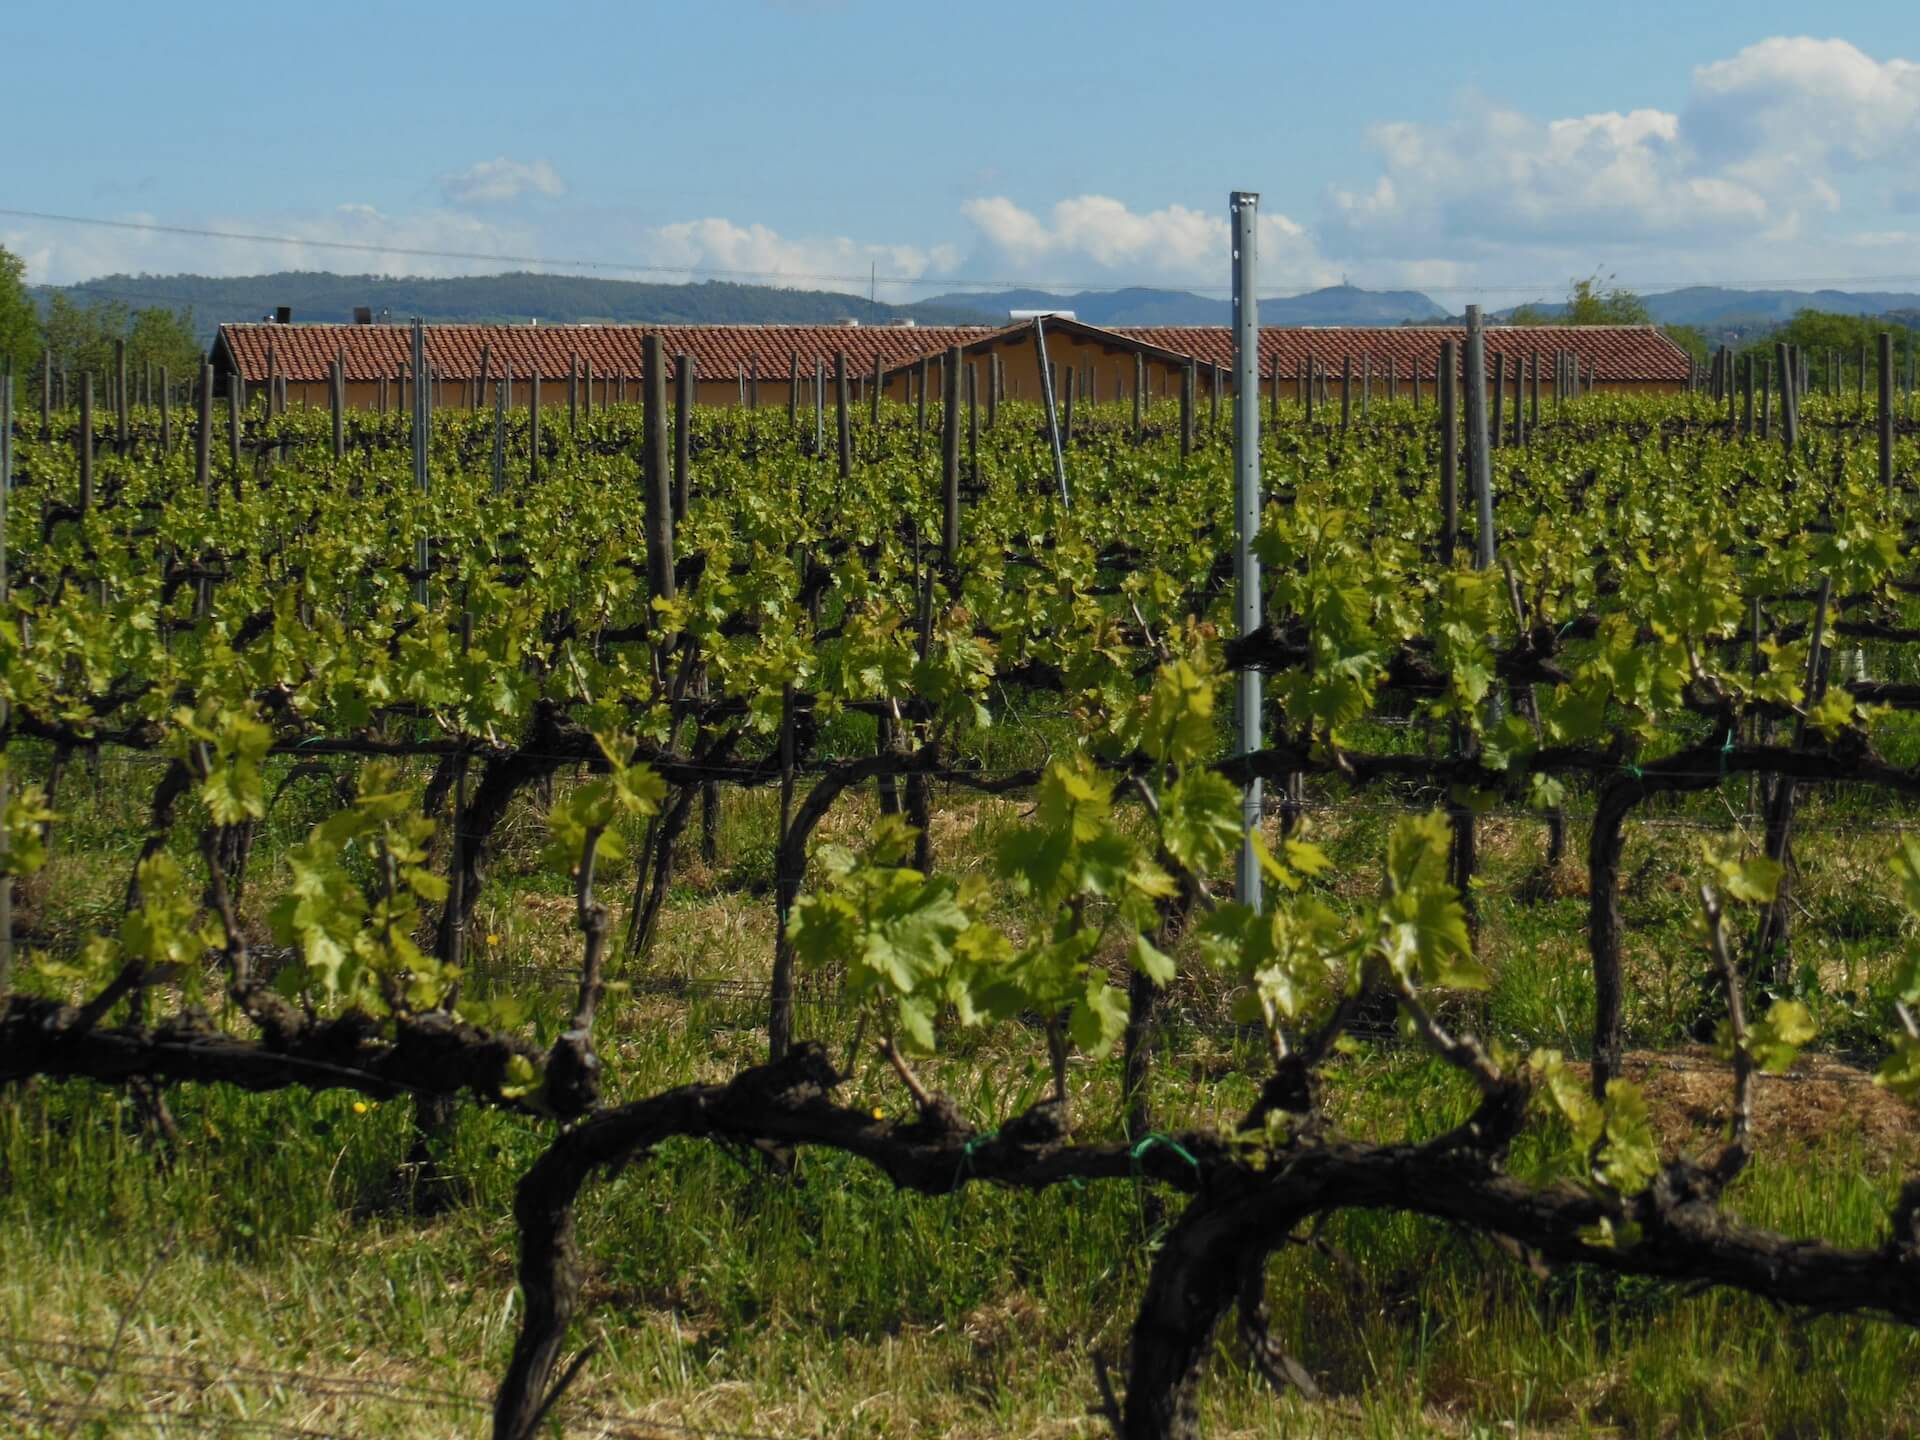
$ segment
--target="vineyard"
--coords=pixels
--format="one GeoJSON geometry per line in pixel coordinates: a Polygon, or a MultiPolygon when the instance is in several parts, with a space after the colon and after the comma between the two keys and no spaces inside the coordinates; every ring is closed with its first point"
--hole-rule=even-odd
{"type": "Polygon", "coordinates": [[[1920,1146],[1920,948],[1920,428],[1862,372],[1858,391],[1742,393],[1727,373],[1682,396],[1608,397],[1556,374],[1505,397],[1484,456],[1417,389],[1352,405],[1301,389],[1262,404],[1261,627],[1237,631],[1229,404],[1082,405],[1065,435],[1033,404],[960,394],[795,410],[675,409],[658,366],[640,404],[405,415],[215,403],[11,413],[0,570],[5,809],[0,915],[0,1414],[27,1434],[120,1433],[635,1435],[1661,1433],[1920,1433],[1920,1146]],[[1262,906],[1235,898],[1244,786],[1260,781],[1262,906]],[[1266,744],[1235,754],[1232,691],[1259,676],[1266,744]]]}

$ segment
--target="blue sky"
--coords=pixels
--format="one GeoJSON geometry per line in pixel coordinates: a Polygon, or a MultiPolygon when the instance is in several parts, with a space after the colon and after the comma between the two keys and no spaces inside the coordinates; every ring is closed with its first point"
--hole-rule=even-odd
{"type": "Polygon", "coordinates": [[[1226,194],[1237,186],[1263,193],[1262,288],[1275,293],[1334,281],[1419,287],[1455,301],[1564,290],[1567,277],[1601,270],[1642,289],[1703,280],[1920,290],[1920,37],[1911,0],[1846,5],[1500,4],[1249,5],[809,3],[503,5],[158,6],[93,0],[81,15],[40,6],[7,20],[8,102],[17,122],[0,184],[0,207],[370,247],[357,251],[80,226],[0,214],[0,243],[27,257],[33,279],[62,282],[115,271],[248,273],[287,267],[421,274],[488,272],[501,264],[401,252],[456,251],[657,267],[599,273],[669,280],[718,273],[859,291],[877,270],[882,298],[909,298],[978,281],[1225,288],[1226,194]]]}

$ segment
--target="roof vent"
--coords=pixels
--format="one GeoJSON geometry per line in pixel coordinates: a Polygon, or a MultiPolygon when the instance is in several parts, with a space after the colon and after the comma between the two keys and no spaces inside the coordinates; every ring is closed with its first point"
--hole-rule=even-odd
{"type": "Polygon", "coordinates": [[[370,306],[356,306],[353,312],[353,324],[358,325],[372,325],[372,311],[370,306]]]}
{"type": "Polygon", "coordinates": [[[274,323],[282,325],[288,325],[292,323],[293,312],[291,306],[277,306],[274,313],[274,323]]]}
{"type": "Polygon", "coordinates": [[[917,328],[917,321],[912,318],[899,318],[889,322],[890,328],[917,328]]]}
{"type": "Polygon", "coordinates": [[[1040,318],[1053,318],[1067,320],[1076,320],[1075,311],[1068,309],[1014,309],[1009,311],[1009,320],[1016,322],[1040,318]]]}

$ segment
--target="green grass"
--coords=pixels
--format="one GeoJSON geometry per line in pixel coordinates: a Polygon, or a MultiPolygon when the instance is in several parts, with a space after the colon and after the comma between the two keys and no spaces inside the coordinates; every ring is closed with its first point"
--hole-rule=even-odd
{"type": "MultiPolygon", "coordinates": [[[[376,1438],[475,1433],[485,1417],[392,1388],[434,1386],[485,1403],[514,1337],[512,1187],[543,1141],[532,1121],[462,1107],[441,1155],[462,1202],[429,1221],[396,1204],[392,1179],[411,1136],[406,1102],[356,1109],[353,1097],[181,1087],[170,1096],[186,1149],[171,1165],[142,1136],[124,1097],[89,1085],[36,1083],[0,1100],[0,1397],[254,1420],[376,1438]],[[238,1365],[358,1378],[372,1388],[343,1395],[236,1372],[238,1365]],[[46,1349],[52,1343],[113,1344],[114,1362],[46,1349]]],[[[590,1409],[752,1434],[865,1437],[1095,1434],[1092,1350],[1118,1361],[1171,1200],[1122,1181],[1028,1195],[974,1186],[954,1197],[907,1196],[847,1157],[808,1152],[791,1178],[712,1145],[679,1141],[585,1194],[579,1221],[590,1276],[576,1340],[599,1342],[562,1418],[591,1435],[590,1409]]],[[[1486,1241],[1401,1214],[1334,1215],[1272,1260],[1269,1297],[1278,1336],[1327,1392],[1319,1404],[1271,1396],[1226,1334],[1203,1399],[1211,1432],[1226,1435],[1920,1435],[1920,1336],[1870,1319],[1786,1316],[1750,1299],[1567,1270],[1541,1280],[1486,1241]]],[[[1829,1059],[1807,1080],[1761,1084],[1759,1158],[1729,1198],[1744,1219],[1854,1244],[1878,1241],[1902,1171],[1917,1157],[1909,1119],[1829,1059]]],[[[1496,985],[1467,1011],[1507,1044],[1584,1051],[1591,1006],[1580,868],[1544,898],[1523,897],[1545,843],[1538,821],[1495,817],[1483,827],[1482,942],[1496,985]]],[[[1883,812],[1845,795],[1807,802],[1796,936],[1823,1028],[1843,1046],[1879,1033],[1887,974],[1907,937],[1883,876],[1895,835],[1827,828],[1883,812]]],[[[763,981],[772,945],[771,850],[777,795],[727,794],[713,867],[690,859],[671,898],[647,973],[763,981]]],[[[1698,991],[1690,903],[1702,867],[1698,831],[1657,822],[1630,827],[1626,894],[1634,1045],[1664,1049],[1683,1041],[1698,991]]],[[[564,888],[537,870],[538,822],[515,812],[481,906],[474,983],[527,990],[544,1034],[557,1025],[576,940],[564,888]]],[[[759,1006],[727,997],[681,1001],[638,993],[608,1005],[601,1040],[620,1097],[730,1074],[762,1053],[759,1006]]],[[[55,862],[22,902],[42,934],[72,938],[115,914],[147,781],[85,785],[74,772],[55,862]]],[[[1222,1123],[1251,1100],[1259,1053],[1249,1038],[1213,1023],[1226,997],[1203,983],[1175,998],[1153,1084],[1167,1125],[1222,1123]]],[[[1330,1076],[1339,1123],[1360,1136],[1429,1135],[1457,1121],[1472,1101],[1458,1075],[1386,1044],[1338,1061],[1330,1076]]],[[[926,1074],[983,1124],[1023,1108],[1047,1083],[1035,1034],[1012,1026],[956,1034],[926,1074]]],[[[1389,814],[1370,797],[1311,816],[1353,896],[1372,889],[1389,814]]],[[[1724,1079],[1696,1068],[1644,1073],[1665,1137],[1710,1146],[1724,1079]]],[[[1023,804],[936,795],[937,863],[978,868],[1023,804]]],[[[246,903],[257,923],[285,847],[327,803],[323,787],[292,787],[261,838],[246,903]]],[[[1073,1066],[1077,1123],[1088,1133],[1118,1130],[1116,1068],[1108,1062],[1073,1066]]],[[[801,1029],[846,1053],[850,1017],[831,1005],[802,1007],[801,1029]]],[[[836,809],[825,835],[855,837],[872,815],[871,791],[836,809]]],[[[1514,1156],[1522,1174],[1550,1164],[1555,1137],[1530,1130],[1514,1156]]],[[[860,1102],[893,1109],[904,1097],[870,1069],[851,1088],[860,1102]]],[[[68,1434],[68,1415],[0,1418],[20,1434],[68,1434]]],[[[1710,821],[1717,796],[1660,809],[1654,820],[1710,821]]],[[[999,764],[1044,752],[1044,734],[1008,735],[999,764]]],[[[101,1434],[148,1433],[129,1417],[105,1414],[101,1434]]]]}

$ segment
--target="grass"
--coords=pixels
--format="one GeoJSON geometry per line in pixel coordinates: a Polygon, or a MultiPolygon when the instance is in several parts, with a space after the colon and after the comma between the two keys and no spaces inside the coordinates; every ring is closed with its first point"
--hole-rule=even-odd
{"type": "MultiPolygon", "coordinates": [[[[410,1138],[411,1107],[296,1092],[259,1096],[185,1086],[171,1097],[187,1150],[170,1166],[140,1137],[123,1097],[89,1085],[38,1083],[0,1097],[0,1406],[1,1430],[36,1435],[160,1433],[278,1426],[377,1438],[476,1433],[515,1332],[511,1187],[543,1142],[532,1122],[462,1107],[441,1157],[464,1199],[429,1221],[394,1203],[393,1174],[410,1138]]],[[[808,1152],[791,1180],[715,1146],[679,1141],[586,1193],[579,1219],[590,1275],[578,1338],[599,1346],[562,1412],[565,1434],[625,1434],[597,1414],[758,1436],[985,1437],[1099,1434],[1089,1351],[1119,1359],[1165,1216],[1136,1185],[911,1197],[846,1157],[808,1152]]],[[[1327,1392],[1318,1404],[1270,1395],[1226,1336],[1203,1398],[1210,1433],[1232,1436],[1920,1435],[1920,1337],[1867,1319],[1785,1316],[1746,1298],[1565,1270],[1542,1280],[1483,1240],[1404,1215],[1336,1215],[1271,1262],[1270,1298],[1277,1335],[1327,1392]]],[[[1838,1054],[1759,1087],[1757,1161],[1729,1198],[1744,1219],[1852,1243],[1873,1243],[1917,1147],[1909,1115],[1838,1054]]],[[[1669,1146],[1710,1147],[1724,1121],[1726,1078],[1687,1037],[1699,994],[1689,923],[1707,795],[1630,826],[1625,869],[1634,1065],[1669,1146]]],[[[1544,831],[1534,819],[1493,817],[1483,824],[1482,946],[1497,979],[1475,1013],[1507,1044],[1583,1051],[1591,1011],[1582,869],[1539,877],[1544,831]]],[[[1845,793],[1805,805],[1795,947],[1828,1043],[1850,1051],[1880,1032],[1887,983],[1906,928],[1882,877],[1896,834],[1852,828],[1887,811],[1845,793]]],[[[687,863],[645,974],[763,982],[771,938],[772,794],[726,795],[716,864],[687,863]]],[[[577,941],[563,887],[537,870],[538,821],[514,814],[480,909],[474,983],[528,991],[544,1034],[556,1026],[577,941]]],[[[601,1042],[621,1096],[730,1074],[762,1053],[759,1005],[724,994],[672,999],[640,989],[607,1009],[601,1042]]],[[[21,899],[26,924],[56,946],[114,918],[149,775],[115,776],[69,778],[55,861],[21,899]]],[[[1214,1021],[1226,998],[1202,982],[1176,998],[1153,1083],[1168,1126],[1224,1122],[1253,1097],[1251,1041],[1214,1021]]],[[[1338,1061],[1331,1076],[1339,1122],[1364,1136],[1434,1133],[1472,1103],[1459,1079],[1424,1057],[1385,1043],[1338,1061]]],[[[955,1035],[927,1074],[982,1123],[1020,1109],[1045,1085],[1043,1051],[1031,1032],[1011,1026],[955,1035]]],[[[935,852],[944,867],[981,867],[1022,803],[936,796],[935,852]]],[[[1313,815],[1352,895],[1374,886],[1390,808],[1361,799],[1313,815]]],[[[285,848],[330,801],[319,785],[290,787],[261,839],[245,903],[259,926],[285,848]]],[[[1117,1130],[1115,1065],[1074,1065],[1077,1122],[1088,1132],[1117,1130]]],[[[850,1018],[829,1002],[802,1007],[800,1028],[845,1052],[850,1018]]],[[[870,794],[837,807],[822,838],[855,838],[872,817],[870,794]]],[[[1554,1136],[1530,1130],[1514,1158],[1522,1173],[1551,1163],[1554,1136]]],[[[853,1088],[864,1103],[893,1108],[903,1097],[871,1070],[853,1088]]],[[[1045,737],[1006,740],[1006,764],[1037,760],[1045,737]]]]}

